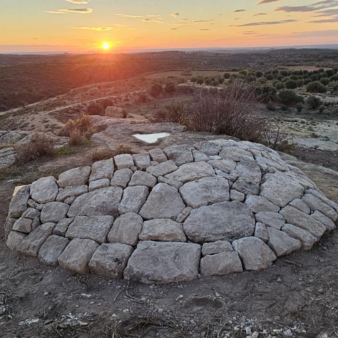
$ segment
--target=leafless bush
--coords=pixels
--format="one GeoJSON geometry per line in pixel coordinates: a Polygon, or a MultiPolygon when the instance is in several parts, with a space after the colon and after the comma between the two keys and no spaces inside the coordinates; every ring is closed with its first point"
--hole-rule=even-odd
{"type": "Polygon", "coordinates": [[[16,164],[22,164],[30,162],[44,156],[54,156],[55,152],[54,146],[55,144],[53,139],[43,134],[39,133],[36,133],[32,135],[30,142],[19,146],[16,149],[16,164]]]}
{"type": "Polygon", "coordinates": [[[235,81],[232,85],[222,91],[216,90],[211,91],[205,90],[195,93],[191,102],[187,107],[187,120],[186,124],[189,129],[197,131],[206,131],[218,134],[224,134],[248,141],[259,142],[263,140],[266,127],[265,121],[255,110],[256,105],[255,94],[253,90],[246,87],[244,83],[240,81],[235,81]]]}

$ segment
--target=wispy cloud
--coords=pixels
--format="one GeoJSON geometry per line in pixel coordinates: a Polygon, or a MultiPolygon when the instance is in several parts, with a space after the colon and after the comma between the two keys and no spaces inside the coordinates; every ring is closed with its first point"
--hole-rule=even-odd
{"type": "Polygon", "coordinates": [[[66,0],[66,1],[71,3],[74,4],[79,4],[77,5],[84,4],[88,4],[88,1],[84,0],[66,0]]]}
{"type": "Polygon", "coordinates": [[[200,29],[200,31],[209,31],[211,29],[200,29]]]}
{"type": "Polygon", "coordinates": [[[241,34],[248,35],[253,35],[258,34],[254,31],[246,31],[241,34]]]}
{"type": "Polygon", "coordinates": [[[126,18],[143,18],[144,16],[137,15],[123,14],[116,14],[114,15],[126,18]]]}
{"type": "Polygon", "coordinates": [[[196,20],[192,22],[196,23],[206,23],[213,22],[213,20],[196,20]]]}
{"type": "Polygon", "coordinates": [[[53,14],[63,14],[70,13],[85,14],[89,14],[93,12],[93,9],[89,8],[80,8],[78,9],[59,9],[56,11],[45,11],[46,13],[53,14]]]}
{"type": "Polygon", "coordinates": [[[338,21],[338,16],[335,17],[326,19],[322,19],[318,20],[309,21],[309,23],[319,24],[322,23],[337,23],[338,21]]]}
{"type": "Polygon", "coordinates": [[[276,8],[276,11],[281,11],[290,13],[291,12],[312,12],[316,10],[316,9],[310,6],[284,6],[276,8]]]}
{"type": "Polygon", "coordinates": [[[145,18],[141,21],[143,22],[150,23],[157,23],[162,24],[163,22],[161,18],[157,19],[153,19],[145,18]]]}
{"type": "Polygon", "coordinates": [[[268,14],[266,13],[258,13],[253,15],[256,17],[257,16],[263,16],[268,14]]]}
{"type": "Polygon", "coordinates": [[[247,10],[243,9],[237,9],[239,10],[235,10],[234,13],[244,12],[247,10]]]}
{"type": "MultiPolygon", "coordinates": [[[[276,8],[276,11],[293,12],[316,12],[324,9],[328,9],[338,7],[338,1],[336,0],[326,0],[322,1],[316,2],[310,5],[304,6],[284,6],[276,8]]],[[[322,12],[327,12],[325,11],[324,11],[322,12]]]]}
{"type": "Polygon", "coordinates": [[[178,13],[173,13],[169,15],[173,17],[175,18],[179,17],[180,14],[178,13]]]}
{"type": "Polygon", "coordinates": [[[281,0],[261,0],[257,3],[258,5],[265,4],[279,1],[281,0]]]}
{"type": "Polygon", "coordinates": [[[250,23],[239,25],[233,25],[231,26],[238,27],[244,27],[255,26],[272,25],[284,24],[298,21],[296,20],[291,19],[289,20],[272,21],[266,22],[256,22],[250,23]]]}
{"type": "Polygon", "coordinates": [[[104,32],[104,31],[119,30],[124,25],[117,25],[115,26],[98,27],[85,27],[87,26],[81,27],[74,27],[75,29],[82,30],[90,30],[104,32]]]}

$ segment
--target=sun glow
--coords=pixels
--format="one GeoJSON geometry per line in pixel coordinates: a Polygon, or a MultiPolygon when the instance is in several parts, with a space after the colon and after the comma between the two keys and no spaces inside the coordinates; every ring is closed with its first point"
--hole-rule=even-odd
{"type": "Polygon", "coordinates": [[[106,50],[110,49],[111,45],[109,44],[111,43],[105,42],[102,44],[102,48],[105,50],[106,50]]]}

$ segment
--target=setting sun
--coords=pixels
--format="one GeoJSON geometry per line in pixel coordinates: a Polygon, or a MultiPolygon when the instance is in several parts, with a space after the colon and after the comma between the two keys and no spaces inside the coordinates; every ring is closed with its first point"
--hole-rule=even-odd
{"type": "Polygon", "coordinates": [[[108,42],[104,42],[102,45],[103,49],[106,50],[110,49],[111,46],[110,45],[108,42]]]}

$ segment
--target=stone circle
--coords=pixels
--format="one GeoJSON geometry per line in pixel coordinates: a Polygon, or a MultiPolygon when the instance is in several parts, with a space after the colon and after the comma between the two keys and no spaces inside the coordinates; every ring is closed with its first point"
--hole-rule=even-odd
{"type": "Polygon", "coordinates": [[[267,268],[279,257],[301,250],[310,250],[324,234],[335,229],[338,216],[338,205],[328,199],[304,173],[283,161],[277,152],[261,144],[220,139],[198,143],[194,147],[186,145],[177,145],[136,155],[124,154],[108,160],[99,161],[90,166],[71,169],[61,174],[57,180],[52,177],[41,178],[29,185],[21,188],[12,198],[5,227],[7,247],[23,255],[37,257],[42,263],[53,266],[57,265],[81,274],[91,273],[110,278],[121,278],[146,284],[189,281],[202,276],[220,276],[249,270],[259,270],[267,268]]]}

